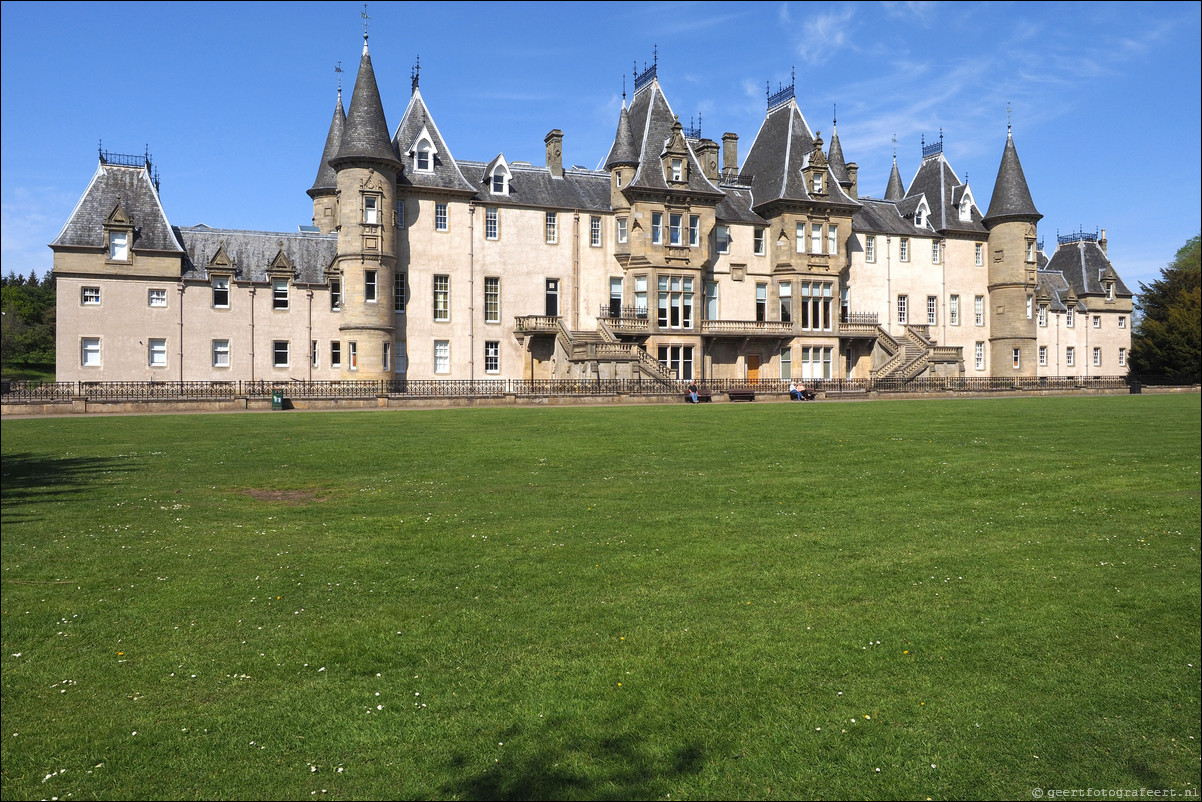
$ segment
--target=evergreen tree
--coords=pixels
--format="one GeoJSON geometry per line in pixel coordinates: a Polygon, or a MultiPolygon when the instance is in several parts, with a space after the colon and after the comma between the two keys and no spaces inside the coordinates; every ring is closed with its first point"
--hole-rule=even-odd
{"type": "Polygon", "coordinates": [[[1174,261],[1162,269],[1160,278],[1148,285],[1141,283],[1138,304],[1141,319],[1134,333],[1130,365],[1133,374],[1197,379],[1202,369],[1202,240],[1196,235],[1179,250],[1174,261]]]}

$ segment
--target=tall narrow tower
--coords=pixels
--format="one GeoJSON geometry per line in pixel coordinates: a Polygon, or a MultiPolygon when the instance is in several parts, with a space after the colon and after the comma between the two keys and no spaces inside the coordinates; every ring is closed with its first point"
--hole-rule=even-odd
{"type": "Polygon", "coordinates": [[[340,147],[346,119],[342,99],[341,86],[339,86],[336,108],[331,123],[314,184],[307,192],[313,200],[313,224],[324,234],[333,233],[337,228],[337,176],[330,162],[337,154],[340,147]]]}
{"type": "Polygon", "coordinates": [[[989,370],[992,376],[1036,376],[1036,322],[1033,315],[1037,263],[1037,224],[1042,216],[1034,206],[1011,135],[1009,131],[988,211],[982,221],[988,230],[988,280],[989,370]]]}
{"type": "Polygon", "coordinates": [[[365,35],[364,45],[354,91],[336,155],[329,162],[336,175],[338,214],[338,242],[336,269],[340,274],[343,293],[340,330],[343,344],[342,375],[343,379],[378,380],[391,378],[395,356],[393,349],[395,326],[392,296],[397,257],[396,216],[396,177],[401,168],[390,139],[365,35]]]}

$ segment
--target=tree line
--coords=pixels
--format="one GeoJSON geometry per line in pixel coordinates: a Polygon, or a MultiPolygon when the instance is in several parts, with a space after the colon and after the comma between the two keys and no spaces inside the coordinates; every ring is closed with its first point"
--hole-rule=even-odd
{"type": "Polygon", "coordinates": [[[12,271],[0,281],[0,309],[2,313],[2,335],[0,339],[0,358],[5,376],[31,369],[52,372],[55,361],[55,323],[56,303],[55,282],[52,272],[47,270],[40,281],[32,270],[26,278],[12,271]]]}

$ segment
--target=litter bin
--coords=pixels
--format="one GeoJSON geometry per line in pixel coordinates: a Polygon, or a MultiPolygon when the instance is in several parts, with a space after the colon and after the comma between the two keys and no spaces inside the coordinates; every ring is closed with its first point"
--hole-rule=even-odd
{"type": "Polygon", "coordinates": [[[282,390],[276,388],[272,393],[272,410],[283,410],[283,397],[282,390]]]}
{"type": "Polygon", "coordinates": [[[1130,388],[1130,394],[1142,394],[1142,389],[1141,380],[1137,379],[1132,379],[1129,384],[1130,388]]]}

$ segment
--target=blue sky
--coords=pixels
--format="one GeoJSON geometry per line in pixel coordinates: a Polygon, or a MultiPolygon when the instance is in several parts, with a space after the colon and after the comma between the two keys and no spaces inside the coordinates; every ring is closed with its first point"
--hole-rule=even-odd
{"type": "MultiPolygon", "coordinates": [[[[895,147],[904,183],[918,170],[921,144],[944,136],[944,153],[961,178],[967,176],[980,207],[987,208],[1005,141],[1008,118],[1041,221],[1040,232],[1050,252],[1057,233],[1106,228],[1111,261],[1133,290],[1156,277],[1182,244],[1200,231],[1202,3],[1182,3],[435,3],[369,3],[370,51],[390,129],[397,124],[409,97],[411,68],[420,56],[422,93],[455,157],[486,161],[502,152],[509,159],[544,164],[544,135],[553,128],[564,130],[564,163],[595,167],[607,154],[633,70],[658,58],[659,81],[682,123],[701,115],[703,135],[718,141],[727,130],[740,135],[740,159],[748,152],[766,110],[765,84],[774,91],[796,74],[796,97],[810,125],[827,139],[836,103],[843,154],[858,164],[860,193],[883,196],[895,147]]],[[[98,141],[115,153],[141,153],[148,147],[162,178],[162,201],[172,224],[289,231],[310,222],[312,185],[336,99],[336,66],[341,60],[347,105],[362,47],[362,3],[2,3],[2,270],[41,274],[53,262],[49,248],[96,169],[98,141]]]]}

